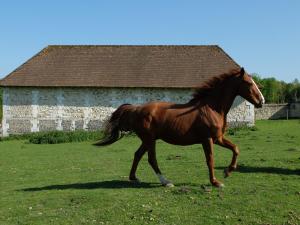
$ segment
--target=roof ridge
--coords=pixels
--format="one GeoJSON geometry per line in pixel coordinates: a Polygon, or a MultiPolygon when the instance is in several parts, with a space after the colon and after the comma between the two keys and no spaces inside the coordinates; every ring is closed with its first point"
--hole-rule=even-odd
{"type": "Polygon", "coordinates": [[[157,44],[158,45],[152,44],[130,44],[113,44],[105,45],[107,44],[94,45],[86,44],[88,45],[83,44],[77,45],[69,44],[65,44],[67,45],[49,45],[45,48],[56,48],[63,47],[61,48],[81,47],[85,47],[83,48],[90,47],[219,47],[219,46],[214,44],[210,45],[200,45],[178,44],[161,44],[163,45],[157,44]]]}

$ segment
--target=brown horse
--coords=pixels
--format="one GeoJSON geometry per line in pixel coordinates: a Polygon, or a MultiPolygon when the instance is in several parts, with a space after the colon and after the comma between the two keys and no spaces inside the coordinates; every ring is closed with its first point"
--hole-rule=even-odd
{"type": "Polygon", "coordinates": [[[196,90],[191,100],[185,104],[179,104],[164,102],[153,102],[142,105],[136,106],[128,104],[121,105],[111,116],[106,127],[106,133],[105,138],[94,145],[103,146],[111,144],[120,139],[122,131],[134,131],[143,143],[135,153],[129,179],[133,181],[138,181],[136,174],[136,170],[139,162],[143,155],[148,151],[148,161],[157,175],[161,183],[166,186],[174,186],[171,182],[164,178],[157,164],[155,145],[157,139],[161,139],[171,144],[182,145],[202,144],[205,153],[209,174],[211,184],[217,187],[223,187],[222,183],[215,178],[214,171],[213,145],[214,143],[229,149],[233,152],[232,160],[229,166],[225,171],[225,177],[229,176],[231,172],[237,168],[237,158],[239,154],[239,150],[237,146],[223,136],[226,128],[226,116],[236,96],[241,96],[257,107],[261,107],[264,102],[264,97],[251,77],[242,68],[213,78],[196,90]]]}

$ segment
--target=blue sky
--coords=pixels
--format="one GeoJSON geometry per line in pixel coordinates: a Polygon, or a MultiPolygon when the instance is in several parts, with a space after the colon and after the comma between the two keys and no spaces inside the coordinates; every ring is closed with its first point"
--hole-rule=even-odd
{"type": "Polygon", "coordinates": [[[176,44],[199,45],[216,44],[223,48],[233,59],[251,73],[257,73],[264,77],[273,76],[280,80],[291,81],[296,78],[300,79],[300,1],[296,0],[254,0],[250,1],[234,0],[204,1],[178,0],[111,0],[107,1],[95,0],[79,1],[81,0],[21,1],[12,0],[0,2],[0,78],[6,75],[48,45],[55,44],[156,44],[176,44]]]}

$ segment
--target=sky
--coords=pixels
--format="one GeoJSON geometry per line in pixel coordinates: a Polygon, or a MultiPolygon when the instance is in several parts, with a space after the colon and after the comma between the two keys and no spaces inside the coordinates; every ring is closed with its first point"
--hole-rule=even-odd
{"type": "Polygon", "coordinates": [[[274,77],[279,80],[290,82],[296,78],[300,80],[300,0],[253,0],[249,1],[235,0],[212,0],[208,1],[194,0],[111,0],[107,1],[95,0],[53,0],[49,1],[31,0],[22,1],[12,0],[0,1],[0,78],[4,77],[21,65],[42,49],[48,45],[103,45],[107,44],[128,45],[218,45],[226,51],[238,64],[242,66],[250,73],[256,73],[263,77],[274,77]]]}

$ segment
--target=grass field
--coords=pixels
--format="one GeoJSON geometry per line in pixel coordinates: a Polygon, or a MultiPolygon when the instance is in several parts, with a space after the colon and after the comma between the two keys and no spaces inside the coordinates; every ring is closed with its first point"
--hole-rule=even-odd
{"type": "Polygon", "coordinates": [[[169,145],[159,141],[157,145],[157,151],[159,164],[166,177],[174,182],[175,188],[164,188],[159,183],[147,162],[147,157],[143,158],[136,175],[144,182],[138,185],[130,184],[127,179],[134,152],[139,147],[139,140],[131,135],[108,147],[100,148],[93,146],[89,142],[49,145],[39,145],[29,144],[24,141],[6,141],[0,142],[0,225],[15,224],[133,224],[176,224],[180,225],[195,224],[252,224],[300,224],[300,120],[294,120],[290,121],[257,121],[257,131],[243,130],[228,137],[235,143],[239,145],[241,152],[239,159],[239,170],[233,173],[231,177],[223,179],[223,168],[228,165],[231,159],[231,152],[216,146],[215,152],[217,177],[225,183],[226,187],[222,189],[212,188],[209,183],[208,172],[202,147],[198,145],[183,147],[169,145]]]}

